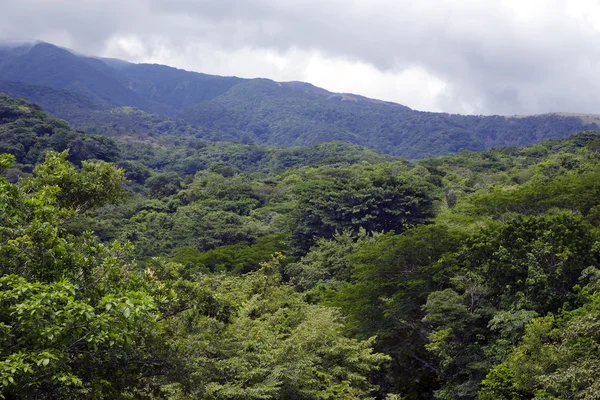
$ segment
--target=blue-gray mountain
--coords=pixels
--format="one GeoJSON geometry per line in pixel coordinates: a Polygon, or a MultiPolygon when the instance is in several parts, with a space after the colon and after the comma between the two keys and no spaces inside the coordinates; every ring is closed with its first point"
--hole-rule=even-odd
{"type": "Polygon", "coordinates": [[[133,132],[145,132],[157,134],[185,134],[212,140],[234,141],[287,147],[331,141],[342,141],[371,147],[391,155],[415,158],[502,146],[523,146],[551,138],[562,138],[579,131],[600,129],[600,120],[554,114],[523,117],[485,116],[466,116],[416,111],[398,104],[375,100],[356,95],[333,93],[302,82],[280,83],[265,79],[246,79],[216,76],[186,71],[161,65],[135,64],[119,60],[83,56],[47,43],[35,42],[0,46],[0,92],[31,100],[53,115],[67,120],[76,128],[104,134],[115,135],[133,132]]]}

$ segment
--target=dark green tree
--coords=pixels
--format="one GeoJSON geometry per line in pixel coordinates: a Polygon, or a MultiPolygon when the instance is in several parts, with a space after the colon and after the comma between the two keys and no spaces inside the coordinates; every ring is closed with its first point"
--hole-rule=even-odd
{"type": "Polygon", "coordinates": [[[316,172],[308,176],[309,180],[297,187],[298,201],[293,238],[299,249],[306,251],[319,237],[330,238],[336,233],[346,229],[356,232],[361,228],[369,232],[384,232],[393,231],[399,234],[412,226],[426,222],[433,216],[435,195],[433,186],[422,176],[408,170],[403,165],[392,165],[365,167],[356,167],[344,169],[332,169],[316,172]]]}

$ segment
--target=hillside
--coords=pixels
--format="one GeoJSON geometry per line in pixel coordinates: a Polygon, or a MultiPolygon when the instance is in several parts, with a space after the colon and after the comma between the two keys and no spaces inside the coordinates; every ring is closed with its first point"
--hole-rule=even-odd
{"type": "Polygon", "coordinates": [[[24,99],[17,99],[0,94],[0,151],[15,156],[17,162],[11,173],[29,173],[49,149],[60,152],[70,148],[68,160],[79,165],[82,160],[94,159],[115,162],[127,171],[128,177],[140,184],[153,173],[175,173],[183,177],[194,174],[199,171],[214,168],[224,168],[231,171],[256,172],[273,172],[295,167],[311,165],[347,165],[363,162],[375,163],[396,159],[371,149],[342,142],[321,143],[310,147],[299,147],[281,148],[240,143],[207,141],[197,137],[206,132],[185,123],[150,114],[128,107],[110,109],[107,113],[90,114],[90,123],[99,122],[88,129],[95,134],[73,130],[64,120],[51,117],[44,113],[39,106],[24,99]],[[143,128],[156,134],[135,133],[143,128]],[[106,121],[106,115],[110,116],[111,126],[103,125],[106,121]]]}
{"type": "Polygon", "coordinates": [[[176,110],[180,110],[188,106],[212,99],[224,93],[237,84],[246,80],[234,77],[222,77],[192,72],[161,65],[122,63],[116,63],[114,68],[128,78],[127,86],[135,92],[155,102],[168,105],[176,110]]]}
{"type": "Polygon", "coordinates": [[[0,94],[0,152],[15,155],[17,163],[29,165],[23,170],[30,173],[33,165],[40,161],[48,150],[61,151],[70,149],[69,161],[80,164],[82,160],[93,158],[108,161],[114,161],[118,159],[119,151],[114,141],[104,136],[83,134],[72,129],[66,121],[47,116],[39,106],[22,99],[16,99],[0,94]]]}
{"type": "Polygon", "coordinates": [[[176,131],[211,140],[222,140],[278,146],[301,146],[330,141],[341,141],[370,147],[389,154],[413,159],[470,150],[474,151],[501,146],[522,146],[553,138],[562,138],[581,130],[599,129],[598,120],[586,116],[554,114],[524,117],[482,116],[466,116],[415,111],[401,105],[350,94],[332,93],[303,82],[280,83],[264,79],[245,79],[207,75],[159,65],[129,63],[124,61],[81,56],[47,43],[32,43],[0,47],[0,92],[23,97],[39,103],[45,110],[72,123],[74,127],[104,134],[166,134],[176,131]],[[133,107],[144,113],[132,112],[122,107],[133,107]],[[160,129],[162,125],[176,126],[176,129],[160,129]]]}
{"type": "Polygon", "coordinates": [[[555,115],[545,115],[515,118],[499,116],[465,116],[440,113],[418,112],[397,104],[380,102],[355,96],[320,92],[309,87],[257,79],[236,85],[226,93],[212,100],[188,107],[178,114],[182,119],[236,136],[242,140],[278,146],[306,145],[326,140],[339,140],[371,147],[386,153],[407,158],[418,158],[459,152],[465,150],[477,151],[500,146],[523,146],[547,139],[564,137],[579,131],[599,128],[596,123],[586,124],[580,118],[555,115]]]}

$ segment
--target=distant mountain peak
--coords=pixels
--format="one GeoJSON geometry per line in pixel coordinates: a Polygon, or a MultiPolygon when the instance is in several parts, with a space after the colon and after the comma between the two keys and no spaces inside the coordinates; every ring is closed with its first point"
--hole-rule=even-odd
{"type": "Polygon", "coordinates": [[[327,90],[306,82],[296,81],[290,81],[288,82],[278,82],[282,85],[312,93],[326,95],[333,94],[327,90]]]}
{"type": "Polygon", "coordinates": [[[41,43],[45,43],[45,42],[38,40],[32,40],[4,39],[0,39],[0,48],[11,49],[21,47],[32,47],[36,45],[41,43]]]}

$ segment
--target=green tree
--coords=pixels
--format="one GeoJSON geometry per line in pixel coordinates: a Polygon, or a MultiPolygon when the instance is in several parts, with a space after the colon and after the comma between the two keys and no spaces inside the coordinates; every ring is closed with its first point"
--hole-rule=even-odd
{"type": "MultiPolygon", "coordinates": [[[[129,249],[117,242],[108,247],[96,241],[91,234],[76,236],[69,234],[64,227],[64,222],[79,210],[94,207],[113,200],[121,193],[122,171],[102,163],[84,163],[80,172],[76,171],[66,160],[66,153],[49,153],[45,163],[36,168],[36,176],[22,185],[12,185],[0,176],[0,326],[0,393],[8,398],[101,398],[118,396],[141,383],[140,379],[163,368],[150,354],[149,347],[156,337],[160,314],[156,300],[146,292],[149,283],[144,274],[136,272],[134,266],[123,257],[129,249]]],[[[4,155],[0,159],[0,169],[8,168],[14,158],[4,155]]]]}
{"type": "Polygon", "coordinates": [[[345,169],[330,169],[314,173],[308,176],[308,180],[296,188],[298,200],[293,238],[299,249],[306,252],[318,237],[331,238],[336,233],[347,229],[357,232],[361,228],[371,232],[382,232],[394,231],[399,234],[412,226],[426,222],[433,216],[435,199],[433,187],[425,178],[416,173],[407,170],[405,166],[392,164],[387,166],[357,167],[345,169]]]}
{"type": "MultiPolygon", "coordinates": [[[[581,307],[571,310],[563,310],[557,316],[551,315],[535,319],[528,324],[522,340],[512,351],[505,361],[491,370],[482,384],[480,394],[482,399],[502,398],[493,396],[499,393],[510,393],[513,397],[504,397],[512,399],[561,399],[565,398],[582,399],[590,399],[597,398],[599,389],[600,375],[598,368],[600,343],[597,332],[600,325],[600,309],[599,282],[600,274],[597,268],[589,267],[582,275],[582,281],[589,282],[583,288],[579,288],[579,297],[584,303],[581,307]]],[[[596,244],[596,252],[600,247],[596,244]]]]}
{"type": "MultiPolygon", "coordinates": [[[[439,289],[440,272],[433,267],[444,254],[455,250],[464,236],[459,232],[437,224],[416,226],[397,236],[390,233],[379,236],[376,240],[366,240],[342,258],[342,265],[350,264],[350,277],[345,285],[339,285],[336,291],[327,291],[321,294],[322,303],[341,307],[347,317],[349,328],[359,339],[377,335],[375,349],[391,356],[392,361],[386,371],[378,377],[384,392],[401,393],[408,398],[430,398],[434,389],[438,386],[435,360],[425,347],[428,342],[428,325],[422,321],[423,315],[422,306],[426,303],[428,294],[439,289]]],[[[310,252],[306,258],[312,257],[310,252]]]]}
{"type": "Polygon", "coordinates": [[[188,381],[177,387],[179,391],[190,390],[192,398],[207,399],[256,399],[277,398],[288,399],[369,399],[377,388],[370,383],[367,377],[388,359],[385,355],[372,352],[373,338],[363,341],[348,338],[343,335],[343,324],[340,314],[334,309],[306,303],[293,287],[282,282],[276,261],[271,261],[260,270],[241,277],[219,275],[201,277],[201,284],[211,288],[212,293],[232,305],[236,312],[230,315],[229,322],[221,322],[213,317],[195,317],[193,309],[170,321],[166,328],[171,331],[172,345],[189,359],[181,374],[188,376],[188,381]]]}
{"type": "Polygon", "coordinates": [[[381,235],[376,233],[371,235],[362,229],[356,234],[348,230],[334,234],[333,239],[320,238],[307,254],[298,262],[286,266],[286,273],[291,277],[291,281],[301,290],[310,290],[321,285],[315,292],[325,289],[325,286],[334,286],[351,280],[354,262],[351,257],[364,246],[377,241],[381,235]]]}

